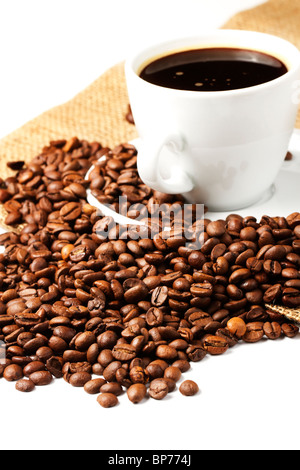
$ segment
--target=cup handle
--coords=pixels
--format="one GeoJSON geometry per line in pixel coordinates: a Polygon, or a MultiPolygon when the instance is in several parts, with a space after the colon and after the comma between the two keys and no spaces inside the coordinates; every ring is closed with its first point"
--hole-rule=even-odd
{"type": "Polygon", "coordinates": [[[139,174],[145,184],[158,191],[169,194],[175,194],[186,193],[190,191],[194,188],[194,184],[191,178],[183,169],[180,161],[180,157],[183,153],[186,146],[184,138],[176,134],[171,134],[157,142],[145,142],[141,144],[141,147],[138,151],[138,161],[137,163],[139,174]],[[175,160],[170,169],[170,176],[167,178],[163,178],[161,174],[160,156],[162,150],[165,145],[174,156],[174,161],[175,160]]]}

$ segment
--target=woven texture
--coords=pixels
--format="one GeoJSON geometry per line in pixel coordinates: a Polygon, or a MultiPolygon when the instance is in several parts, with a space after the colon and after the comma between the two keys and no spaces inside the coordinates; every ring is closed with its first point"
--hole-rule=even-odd
{"type": "Polygon", "coordinates": [[[266,308],[271,311],[278,314],[282,315],[287,318],[287,319],[295,322],[300,324],[300,309],[290,308],[285,307],[276,305],[272,305],[266,304],[266,308]]]}
{"type": "Polygon", "coordinates": [[[39,153],[43,147],[53,140],[64,138],[68,139],[74,136],[84,140],[101,142],[103,146],[114,146],[121,142],[125,142],[136,137],[136,128],[125,119],[128,108],[128,97],[124,74],[124,64],[121,63],[108,70],[95,81],[72,99],[66,103],[51,109],[40,115],[5,137],[0,142],[0,173],[2,178],[11,173],[6,166],[6,162],[12,160],[21,160],[28,161],[39,153]]]}

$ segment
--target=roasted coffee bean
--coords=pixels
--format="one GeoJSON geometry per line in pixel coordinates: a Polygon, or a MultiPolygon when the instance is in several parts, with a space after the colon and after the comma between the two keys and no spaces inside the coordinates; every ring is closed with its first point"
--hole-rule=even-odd
{"type": "Polygon", "coordinates": [[[110,408],[116,406],[119,402],[117,396],[111,393],[102,393],[97,397],[97,401],[102,407],[106,408],[110,408]]]}
{"type": "Polygon", "coordinates": [[[69,383],[75,387],[84,387],[85,384],[92,379],[92,375],[87,372],[81,371],[83,372],[77,372],[73,374],[71,374],[69,381],[69,383]]]}
{"type": "Polygon", "coordinates": [[[49,372],[55,377],[57,378],[61,378],[63,376],[62,369],[63,365],[63,361],[61,357],[59,357],[51,356],[46,362],[46,367],[49,372]]]}
{"type": "Polygon", "coordinates": [[[243,319],[238,317],[232,317],[227,323],[227,327],[230,333],[238,338],[239,338],[243,337],[246,332],[246,325],[243,319]]]}
{"type": "Polygon", "coordinates": [[[23,371],[21,366],[14,364],[13,364],[6,366],[3,373],[3,377],[8,381],[16,381],[22,378],[23,376],[23,371]]]}
{"type": "Polygon", "coordinates": [[[198,345],[192,345],[187,348],[186,352],[188,359],[192,362],[199,362],[203,360],[207,353],[205,349],[202,346],[198,345]]]}
{"type": "Polygon", "coordinates": [[[155,307],[159,307],[163,305],[165,302],[168,296],[168,289],[166,286],[162,286],[154,289],[154,290],[151,297],[151,302],[155,307]]]}
{"type": "Polygon", "coordinates": [[[135,356],[136,358],[136,349],[133,345],[124,343],[126,344],[119,344],[115,345],[112,351],[112,354],[115,359],[121,361],[125,361],[132,360],[135,356]]]}
{"type": "Polygon", "coordinates": [[[224,322],[224,327],[218,329],[215,333],[216,336],[220,336],[226,340],[230,348],[234,346],[238,343],[238,338],[233,335],[227,328],[226,326],[226,322],[224,322]]]}
{"type": "Polygon", "coordinates": [[[71,202],[70,202],[62,206],[60,211],[60,215],[64,221],[71,221],[77,219],[78,219],[81,214],[81,207],[79,203],[71,202]]]}
{"type": "Polygon", "coordinates": [[[109,382],[116,381],[116,373],[118,369],[122,367],[122,363],[119,361],[112,361],[103,371],[103,376],[105,380],[109,382]]]}
{"type": "Polygon", "coordinates": [[[281,327],[279,323],[275,322],[265,322],[263,325],[263,329],[264,333],[268,338],[273,340],[278,339],[281,335],[281,327]]]}
{"type": "Polygon", "coordinates": [[[226,229],[225,223],[224,222],[220,220],[221,221],[217,221],[211,222],[207,225],[206,230],[209,236],[211,237],[215,237],[220,238],[225,233],[226,229]]]}
{"type": "Polygon", "coordinates": [[[168,393],[169,393],[173,392],[176,388],[176,382],[173,380],[167,377],[164,377],[164,381],[166,382],[168,389],[168,393]]]}
{"type": "Polygon", "coordinates": [[[23,370],[24,376],[28,377],[34,372],[41,371],[45,370],[45,364],[41,361],[32,361],[23,368],[23,370]]]}
{"type": "Polygon", "coordinates": [[[20,379],[16,382],[15,386],[16,390],[23,392],[30,392],[34,390],[35,389],[35,385],[33,381],[29,379],[20,379]]]}
{"type": "Polygon", "coordinates": [[[128,279],[123,283],[123,287],[125,291],[124,294],[124,298],[127,303],[137,303],[145,299],[148,294],[149,291],[145,283],[139,280],[135,279],[128,279]]]}
{"type": "Polygon", "coordinates": [[[189,370],[190,368],[190,364],[187,360],[181,359],[179,359],[172,363],[173,367],[179,368],[179,370],[183,373],[189,370]]]}
{"type": "Polygon", "coordinates": [[[129,375],[132,382],[133,383],[147,383],[148,379],[148,375],[144,368],[140,366],[135,366],[131,367],[129,375]]]}
{"type": "Polygon", "coordinates": [[[264,335],[263,322],[251,322],[246,325],[246,331],[242,338],[244,340],[242,341],[253,343],[258,341],[261,340],[264,335]]]}
{"type": "Polygon", "coordinates": [[[180,385],[179,390],[183,396],[192,396],[196,395],[199,391],[199,387],[198,386],[194,381],[190,380],[186,380],[180,385]]]}
{"type": "Polygon", "coordinates": [[[52,375],[49,371],[37,371],[30,374],[29,378],[34,384],[38,386],[42,386],[50,384],[52,381],[53,380],[52,375]]]}
{"type": "Polygon", "coordinates": [[[159,345],[156,350],[156,356],[167,361],[174,360],[177,356],[177,350],[173,347],[166,345],[159,345]]]}
{"type": "Polygon", "coordinates": [[[166,368],[164,372],[164,378],[167,378],[172,380],[175,382],[177,382],[181,377],[181,371],[178,367],[174,366],[170,366],[166,368]]]}
{"type": "Polygon", "coordinates": [[[264,257],[265,260],[272,260],[279,261],[285,258],[286,254],[286,249],[281,245],[276,245],[272,247],[271,247],[265,252],[264,257]]]}
{"type": "Polygon", "coordinates": [[[101,387],[106,383],[104,379],[100,378],[95,378],[97,379],[92,379],[88,381],[84,384],[84,390],[89,394],[99,394],[100,392],[101,387]]]}
{"type": "Polygon", "coordinates": [[[93,332],[89,331],[86,331],[76,336],[75,343],[75,348],[81,351],[87,351],[90,346],[95,343],[96,343],[96,337],[93,332]]]}
{"type": "Polygon", "coordinates": [[[229,282],[233,284],[236,284],[244,280],[249,278],[251,275],[251,273],[249,269],[245,268],[241,268],[234,271],[229,278],[229,282]]]}
{"type": "Polygon", "coordinates": [[[290,338],[291,338],[295,337],[298,333],[300,328],[295,325],[290,323],[283,323],[281,326],[282,331],[284,335],[290,338]]]}
{"type": "Polygon", "coordinates": [[[223,354],[228,348],[229,347],[227,341],[223,338],[219,336],[213,335],[206,335],[203,341],[203,346],[206,351],[210,354],[212,355],[216,355],[223,354]]]}
{"type": "MultiPolygon", "coordinates": [[[[150,379],[154,379],[163,377],[164,372],[164,368],[159,363],[155,363],[155,361],[153,361],[147,366],[145,370],[150,379]]],[[[165,365],[168,366],[168,364],[165,365]]]]}
{"type": "Polygon", "coordinates": [[[300,299],[300,292],[298,289],[292,288],[284,288],[282,292],[282,301],[283,305],[291,308],[295,308],[299,305],[300,299]]]}
{"type": "Polygon", "coordinates": [[[135,404],[139,403],[145,398],[147,393],[147,389],[145,385],[141,383],[137,383],[132,385],[128,388],[127,393],[128,398],[131,402],[135,404]]]}
{"type": "Polygon", "coordinates": [[[147,324],[151,327],[153,327],[161,325],[163,323],[164,317],[162,310],[156,307],[151,307],[148,311],[146,315],[146,320],[147,324]]]}
{"type": "Polygon", "coordinates": [[[198,283],[192,284],[191,288],[190,289],[191,294],[195,296],[196,297],[208,297],[212,296],[213,292],[213,287],[209,282],[205,282],[203,283],[198,283]]]}
{"type": "Polygon", "coordinates": [[[154,379],[150,384],[149,390],[148,392],[150,397],[155,399],[158,400],[165,398],[169,391],[168,386],[165,380],[161,379],[154,379]]]}
{"type": "Polygon", "coordinates": [[[112,393],[117,396],[121,395],[123,393],[123,389],[120,383],[116,382],[108,382],[110,383],[106,383],[101,386],[100,391],[102,393],[112,393]]]}

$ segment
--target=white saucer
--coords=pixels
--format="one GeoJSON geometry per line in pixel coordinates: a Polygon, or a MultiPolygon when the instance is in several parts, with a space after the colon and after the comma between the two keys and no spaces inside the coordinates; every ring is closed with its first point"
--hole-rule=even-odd
{"type": "MultiPolygon", "coordinates": [[[[280,216],[285,217],[294,212],[300,212],[300,130],[295,129],[290,142],[289,149],[293,156],[292,160],[284,162],[275,182],[266,195],[259,201],[250,207],[234,211],[242,216],[254,216],[259,220],[264,214],[273,217],[280,216]]],[[[116,223],[140,225],[138,222],[118,214],[100,202],[92,195],[90,189],[87,192],[87,199],[90,204],[98,208],[105,215],[113,217],[116,223]]],[[[206,212],[205,217],[213,220],[224,219],[229,215],[229,212],[206,212]]],[[[138,150],[140,139],[136,139],[131,142],[138,150]]],[[[272,155],[270,155],[270,166],[272,163],[272,155]]],[[[86,180],[89,174],[93,166],[86,175],[86,180]]]]}
{"type": "MultiPolygon", "coordinates": [[[[271,217],[281,216],[286,217],[294,212],[300,212],[300,130],[295,128],[290,142],[289,149],[293,156],[292,160],[284,162],[275,182],[269,192],[258,202],[247,208],[234,211],[242,216],[254,216],[259,220],[263,215],[267,215],[271,217]]],[[[213,220],[222,219],[226,218],[229,212],[207,212],[205,216],[213,220]]],[[[270,155],[270,166],[272,163],[272,155],[270,155]]]]}

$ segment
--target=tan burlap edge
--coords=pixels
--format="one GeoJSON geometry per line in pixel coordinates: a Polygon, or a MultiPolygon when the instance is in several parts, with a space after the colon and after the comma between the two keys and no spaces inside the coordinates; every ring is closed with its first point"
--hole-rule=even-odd
{"type": "Polygon", "coordinates": [[[120,63],[108,70],[91,84],[68,102],[48,110],[25,124],[5,137],[0,142],[0,173],[2,177],[12,173],[6,167],[6,161],[17,160],[27,161],[39,153],[44,146],[48,145],[49,141],[63,138],[67,139],[74,136],[91,141],[98,141],[104,146],[111,147],[136,137],[136,128],[125,119],[129,103],[124,73],[124,63],[120,63]]]}
{"type": "MultiPolygon", "coordinates": [[[[124,63],[120,63],[108,70],[85,89],[69,101],[45,112],[3,138],[0,142],[0,175],[3,180],[15,173],[7,167],[7,162],[21,160],[28,162],[35,156],[39,154],[44,146],[48,145],[50,141],[62,138],[66,139],[76,136],[81,139],[100,142],[104,146],[113,147],[122,142],[126,142],[137,137],[136,127],[126,120],[129,103],[124,73],[124,63]]],[[[7,230],[17,230],[4,224],[6,214],[4,207],[0,205],[0,226],[7,230]]]]}

